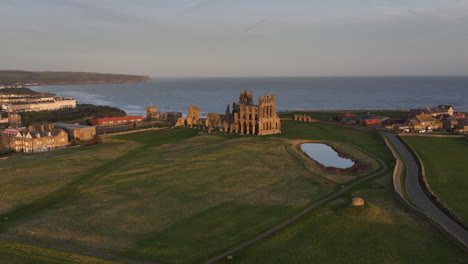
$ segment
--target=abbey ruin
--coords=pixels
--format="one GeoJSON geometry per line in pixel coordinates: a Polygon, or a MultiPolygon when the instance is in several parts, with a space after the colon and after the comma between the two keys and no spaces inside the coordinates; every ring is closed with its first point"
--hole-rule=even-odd
{"type": "Polygon", "coordinates": [[[200,110],[194,106],[189,106],[187,117],[181,118],[177,121],[176,126],[184,126],[198,128],[204,128],[210,131],[220,131],[243,134],[254,135],[268,135],[281,133],[281,124],[280,119],[276,111],[276,96],[267,94],[263,97],[259,97],[258,105],[254,105],[253,100],[253,92],[241,91],[238,103],[233,103],[232,110],[228,104],[224,115],[215,113],[208,113],[207,117],[204,122],[200,118],[200,110]]]}

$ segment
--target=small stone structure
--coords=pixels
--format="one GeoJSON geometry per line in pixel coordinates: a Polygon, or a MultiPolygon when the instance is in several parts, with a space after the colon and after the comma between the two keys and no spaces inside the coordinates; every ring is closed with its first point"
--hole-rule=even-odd
{"type": "Polygon", "coordinates": [[[357,197],[356,197],[352,199],[352,206],[357,207],[366,205],[365,204],[364,199],[357,197]]]}
{"type": "Polygon", "coordinates": [[[182,113],[178,112],[159,112],[157,107],[155,106],[148,106],[150,107],[146,107],[146,120],[149,121],[165,121],[169,122],[173,124],[180,118],[182,117],[182,113]]]}
{"type": "Polygon", "coordinates": [[[155,120],[159,118],[159,112],[157,107],[155,106],[148,106],[150,107],[146,107],[146,116],[147,120],[155,120]]]}
{"type": "Polygon", "coordinates": [[[295,121],[304,122],[313,122],[315,121],[311,116],[302,114],[296,114],[294,115],[294,119],[295,121]]]}

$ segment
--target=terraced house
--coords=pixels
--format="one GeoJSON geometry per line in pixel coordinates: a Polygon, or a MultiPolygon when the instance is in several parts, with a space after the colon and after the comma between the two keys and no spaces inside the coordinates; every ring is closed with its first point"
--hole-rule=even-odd
{"type": "Polygon", "coordinates": [[[442,129],[443,125],[442,121],[441,121],[429,114],[423,114],[417,115],[411,118],[409,122],[409,125],[412,131],[427,130],[435,130],[442,129]]]}
{"type": "Polygon", "coordinates": [[[68,145],[68,134],[62,129],[54,128],[53,124],[49,124],[47,125],[38,125],[20,128],[10,128],[3,131],[2,130],[0,139],[2,148],[3,151],[12,150],[18,152],[31,153],[38,152],[42,152],[64,147],[68,145]]]}

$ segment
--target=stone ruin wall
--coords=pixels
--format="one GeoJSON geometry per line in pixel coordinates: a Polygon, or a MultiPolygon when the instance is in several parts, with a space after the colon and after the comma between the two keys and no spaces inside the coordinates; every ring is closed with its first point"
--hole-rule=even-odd
{"type": "Polygon", "coordinates": [[[311,116],[302,114],[296,114],[294,115],[294,119],[295,121],[304,122],[316,122],[317,120],[312,118],[311,116]]]}
{"type": "Polygon", "coordinates": [[[207,117],[203,125],[200,119],[200,110],[194,106],[189,106],[187,117],[181,118],[177,121],[176,126],[181,126],[201,128],[206,129],[210,132],[217,131],[255,135],[265,135],[281,133],[281,124],[280,119],[276,111],[276,96],[271,96],[267,93],[264,97],[260,97],[258,105],[253,105],[253,92],[241,91],[238,103],[233,103],[232,112],[228,104],[225,115],[214,113],[208,113],[207,117]]]}

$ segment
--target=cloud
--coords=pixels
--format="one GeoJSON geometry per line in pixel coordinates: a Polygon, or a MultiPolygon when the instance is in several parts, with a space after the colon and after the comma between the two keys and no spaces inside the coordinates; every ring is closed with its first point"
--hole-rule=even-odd
{"type": "Polygon", "coordinates": [[[190,13],[198,10],[202,8],[211,4],[215,0],[196,0],[198,1],[193,1],[190,3],[188,5],[185,9],[185,12],[190,13]]]}
{"type": "Polygon", "coordinates": [[[249,32],[252,31],[257,28],[264,24],[268,21],[276,16],[276,14],[271,14],[273,15],[270,15],[261,19],[247,27],[245,30],[245,32],[249,32]]]}
{"type": "Polygon", "coordinates": [[[48,0],[46,1],[57,6],[66,8],[71,9],[75,12],[81,12],[89,18],[94,20],[108,22],[115,24],[124,25],[136,25],[134,24],[142,25],[150,23],[154,23],[154,21],[150,21],[140,16],[134,15],[130,15],[112,8],[113,3],[109,1],[70,0],[48,0]]]}

